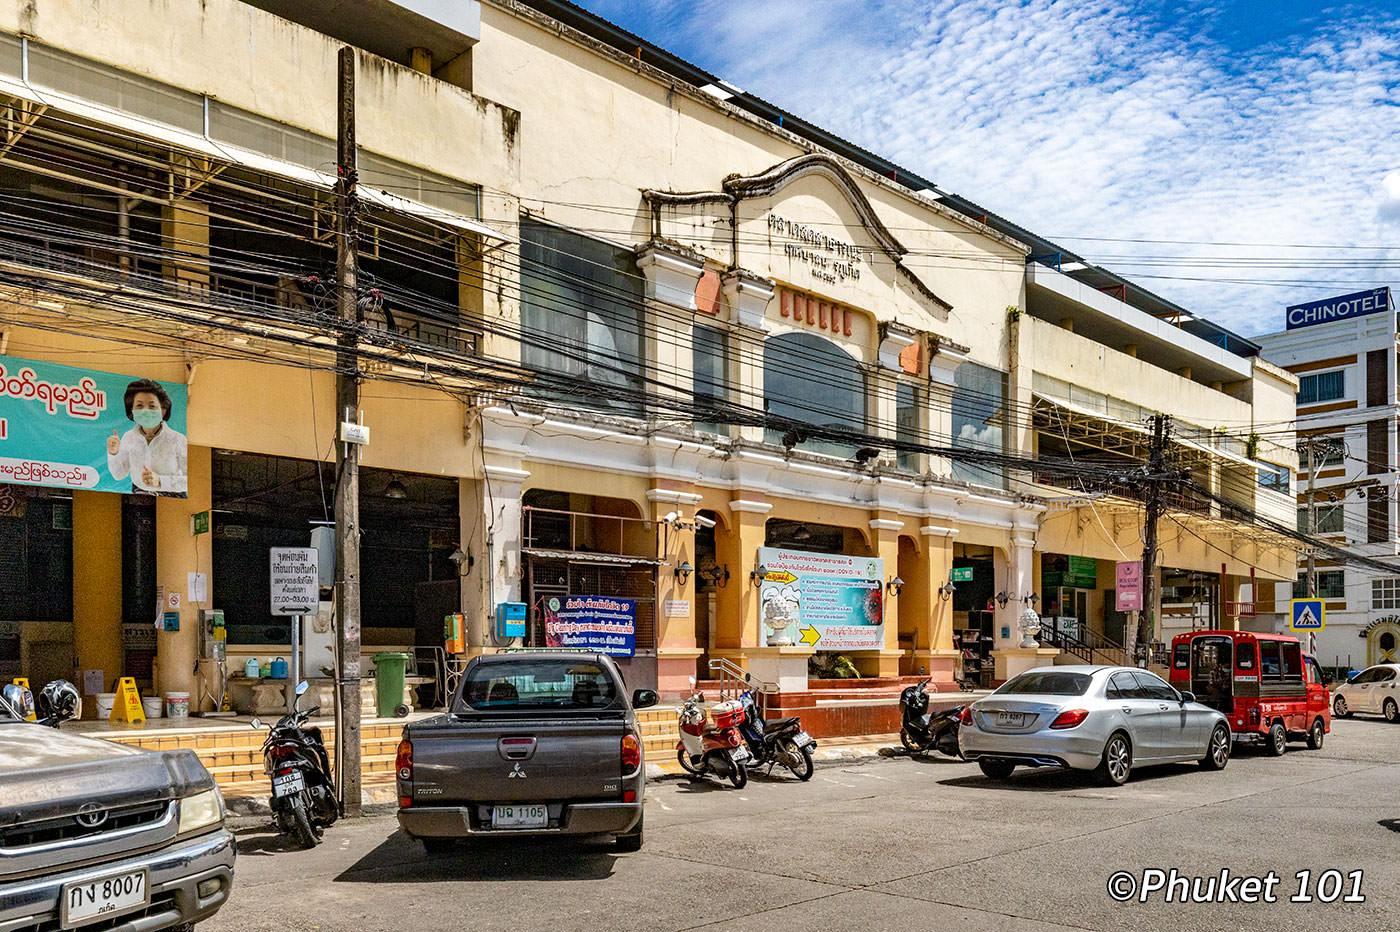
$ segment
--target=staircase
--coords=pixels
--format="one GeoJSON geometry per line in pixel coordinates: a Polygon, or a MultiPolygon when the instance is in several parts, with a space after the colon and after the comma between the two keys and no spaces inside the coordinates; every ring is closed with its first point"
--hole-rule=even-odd
{"type": "Polygon", "coordinates": [[[1040,639],[1043,643],[1053,646],[1087,664],[1118,666],[1131,666],[1126,647],[1101,634],[1082,630],[1077,634],[1059,630],[1053,618],[1042,619],[1040,639]]]}

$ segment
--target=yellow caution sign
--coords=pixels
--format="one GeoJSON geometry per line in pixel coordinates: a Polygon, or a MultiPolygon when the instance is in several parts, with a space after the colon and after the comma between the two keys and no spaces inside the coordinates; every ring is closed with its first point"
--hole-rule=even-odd
{"type": "Polygon", "coordinates": [[[118,682],[116,699],[109,717],[109,721],[114,722],[145,723],[146,719],[139,694],[134,679],[130,677],[121,677],[118,682]]]}
{"type": "MultiPolygon", "coordinates": [[[[12,684],[21,687],[26,690],[30,690],[29,682],[26,677],[17,677],[12,680],[12,684]]],[[[32,712],[27,715],[27,721],[36,721],[36,715],[32,712]]]]}

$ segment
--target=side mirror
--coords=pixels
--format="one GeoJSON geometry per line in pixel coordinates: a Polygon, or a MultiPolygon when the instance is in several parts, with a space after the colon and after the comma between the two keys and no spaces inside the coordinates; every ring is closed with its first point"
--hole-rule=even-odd
{"type": "Polygon", "coordinates": [[[255,717],[250,721],[250,726],[254,729],[260,729],[263,727],[263,723],[259,717],[255,717]]]}
{"type": "Polygon", "coordinates": [[[1335,682],[1335,678],[1330,674],[1324,674],[1321,681],[1323,686],[1328,686],[1335,682]]]}
{"type": "Polygon", "coordinates": [[[648,689],[638,689],[634,691],[632,698],[632,705],[634,709],[646,708],[658,704],[659,700],[659,696],[655,691],[648,689]]]}
{"type": "Polygon", "coordinates": [[[309,681],[303,680],[295,687],[295,695],[299,697],[305,694],[309,688],[309,681]]]}
{"type": "Polygon", "coordinates": [[[689,676],[689,683],[693,688],[697,683],[697,679],[693,676],[689,676]]]}
{"type": "Polygon", "coordinates": [[[1181,703],[1183,704],[1196,701],[1196,696],[1191,691],[1183,691],[1181,694],[1181,703]]]}

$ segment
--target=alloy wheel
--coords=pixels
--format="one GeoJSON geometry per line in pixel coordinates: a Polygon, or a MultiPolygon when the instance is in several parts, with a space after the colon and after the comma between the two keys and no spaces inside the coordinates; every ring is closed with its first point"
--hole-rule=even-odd
{"type": "Polygon", "coordinates": [[[1127,781],[1131,766],[1131,758],[1128,743],[1121,735],[1114,735],[1110,740],[1105,752],[1105,761],[1108,774],[1114,783],[1121,784],[1127,781]]]}
{"type": "Polygon", "coordinates": [[[1218,770],[1224,768],[1228,762],[1230,754],[1230,740],[1228,731],[1223,728],[1217,728],[1212,737],[1211,750],[1212,759],[1218,770]]]}

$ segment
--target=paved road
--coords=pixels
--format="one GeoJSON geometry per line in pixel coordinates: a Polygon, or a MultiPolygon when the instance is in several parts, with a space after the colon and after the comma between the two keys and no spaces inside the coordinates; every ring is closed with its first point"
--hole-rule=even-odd
{"type": "Polygon", "coordinates": [[[870,930],[874,929],[1043,930],[1376,930],[1400,928],[1400,728],[1375,720],[1340,720],[1321,752],[1294,745],[1282,759],[1241,751],[1222,774],[1181,766],[1142,771],[1125,787],[1106,790],[1086,775],[1022,771],[1001,785],[984,779],[975,766],[948,759],[913,760],[903,755],[820,767],[810,783],[756,778],[741,792],[713,783],[655,782],[647,790],[647,843],[640,854],[616,855],[607,844],[482,843],[445,858],[430,858],[397,831],[391,815],[335,825],[315,852],[290,851],[264,829],[242,832],[234,898],[203,930],[511,930],[870,930]],[[1279,874],[1278,903],[1166,904],[1160,891],[1144,902],[1116,903],[1105,889],[1115,871],[1128,871],[1138,880],[1152,867],[1203,876],[1279,874]],[[1290,903],[1299,870],[1328,871],[1364,871],[1362,903],[1290,903]]]}

